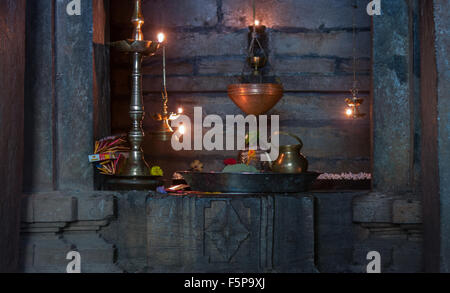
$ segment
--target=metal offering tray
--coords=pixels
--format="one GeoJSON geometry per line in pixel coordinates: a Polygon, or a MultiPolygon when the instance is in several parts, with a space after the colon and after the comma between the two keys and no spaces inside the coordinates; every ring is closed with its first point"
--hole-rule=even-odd
{"type": "Polygon", "coordinates": [[[308,190],[310,186],[320,174],[315,172],[307,172],[294,174],[272,173],[234,173],[212,172],[202,172],[180,171],[176,173],[181,174],[192,189],[196,191],[207,192],[240,193],[288,193],[303,192],[308,190]]]}

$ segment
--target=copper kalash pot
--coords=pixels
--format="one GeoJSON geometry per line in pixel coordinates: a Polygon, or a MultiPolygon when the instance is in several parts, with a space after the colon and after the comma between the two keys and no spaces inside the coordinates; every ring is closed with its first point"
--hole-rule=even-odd
{"type": "Polygon", "coordinates": [[[278,173],[300,173],[307,172],[308,168],[308,162],[305,156],[303,156],[300,152],[303,146],[302,140],[298,137],[290,133],[284,132],[280,132],[280,134],[287,135],[293,137],[300,143],[295,145],[284,145],[279,147],[279,155],[277,159],[272,163],[272,171],[278,173]]]}

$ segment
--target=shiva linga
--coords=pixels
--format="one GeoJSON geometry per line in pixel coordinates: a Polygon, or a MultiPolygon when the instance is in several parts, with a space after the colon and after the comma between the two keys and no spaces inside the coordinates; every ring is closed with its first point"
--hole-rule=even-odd
{"type": "Polygon", "coordinates": [[[142,62],[145,57],[153,56],[160,46],[159,42],[145,40],[142,31],[144,20],[141,8],[141,0],[135,0],[134,11],[131,21],[134,28],[132,38],[112,43],[111,45],[120,51],[132,56],[132,84],[129,114],[132,122],[132,126],[128,134],[128,138],[130,146],[128,158],[124,166],[118,170],[118,172],[114,177],[112,184],[128,184],[132,185],[145,186],[152,189],[157,187],[159,183],[151,173],[148,165],[144,158],[142,148],[142,144],[144,140],[144,134],[142,125],[145,113],[144,111],[142,91],[142,62]]]}

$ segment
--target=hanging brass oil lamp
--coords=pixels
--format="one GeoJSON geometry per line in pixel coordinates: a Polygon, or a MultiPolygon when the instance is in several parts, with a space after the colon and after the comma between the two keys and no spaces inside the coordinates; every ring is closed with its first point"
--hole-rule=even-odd
{"type": "Polygon", "coordinates": [[[352,98],[346,98],[345,100],[347,107],[345,114],[349,117],[355,119],[361,118],[365,116],[365,113],[360,113],[359,109],[364,100],[358,96],[358,91],[356,75],[356,24],[355,15],[357,7],[356,1],[352,4],[353,8],[353,63],[353,85],[351,90],[352,98]]]}
{"type": "Polygon", "coordinates": [[[352,98],[349,98],[345,99],[345,101],[347,105],[346,115],[354,119],[361,118],[365,116],[365,113],[360,113],[359,108],[363,102],[365,100],[363,99],[358,97],[358,89],[355,87],[351,88],[352,98]]]}
{"type": "Polygon", "coordinates": [[[243,82],[236,84],[232,84],[228,86],[228,94],[230,98],[241,110],[247,114],[260,115],[265,113],[275,106],[282,97],[284,92],[281,84],[270,82],[264,83],[262,70],[267,63],[268,59],[265,48],[267,41],[266,27],[259,22],[256,18],[256,9],[255,0],[253,0],[253,24],[249,26],[249,44],[247,62],[253,71],[251,76],[247,77],[247,82],[243,82]]]}

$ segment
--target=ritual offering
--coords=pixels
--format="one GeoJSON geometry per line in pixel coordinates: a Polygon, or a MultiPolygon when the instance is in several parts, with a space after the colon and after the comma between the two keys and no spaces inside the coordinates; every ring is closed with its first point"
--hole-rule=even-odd
{"type": "Polygon", "coordinates": [[[94,162],[96,163],[96,167],[100,172],[100,174],[107,175],[114,175],[125,159],[125,153],[130,149],[127,145],[126,136],[124,135],[118,135],[116,136],[111,136],[107,137],[95,142],[94,154],[89,156],[89,162],[93,163],[94,162]]]}
{"type": "Polygon", "coordinates": [[[253,166],[251,166],[244,164],[236,164],[232,165],[229,165],[224,168],[222,172],[227,173],[235,173],[233,172],[242,173],[246,173],[244,172],[252,173],[256,173],[260,172],[253,166]]]}
{"type": "Polygon", "coordinates": [[[313,189],[322,190],[367,190],[371,188],[371,179],[372,177],[370,173],[366,173],[362,172],[356,174],[350,172],[340,173],[341,174],[327,173],[321,174],[317,179],[312,186],[313,189]]]}

